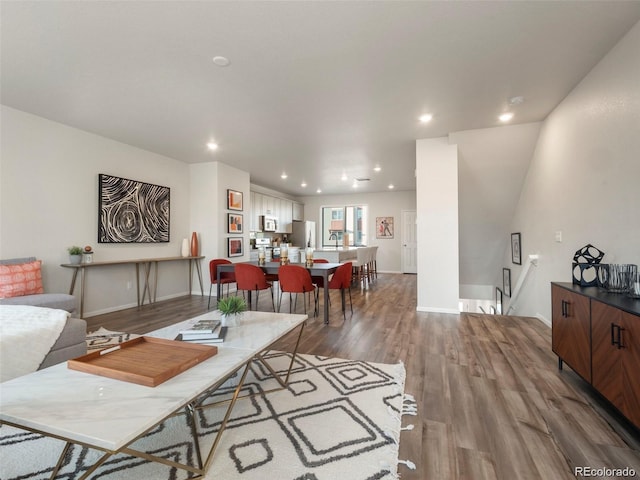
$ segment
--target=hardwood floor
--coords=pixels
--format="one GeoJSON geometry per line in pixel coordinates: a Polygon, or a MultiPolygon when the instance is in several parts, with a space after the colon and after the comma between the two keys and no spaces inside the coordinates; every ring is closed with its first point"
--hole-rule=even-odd
{"type": "MultiPolygon", "coordinates": [[[[404,362],[407,372],[405,391],[415,396],[418,403],[418,417],[403,416],[403,425],[414,424],[415,428],[401,434],[400,459],[412,460],[418,468],[413,472],[401,464],[399,470],[403,480],[436,479],[574,479],[574,467],[609,468],[633,468],[640,476],[640,435],[620,418],[592,389],[567,367],[562,371],[557,370],[557,359],[551,350],[551,329],[534,318],[472,314],[453,315],[416,312],[416,276],[380,273],[376,283],[366,290],[352,289],[354,315],[347,310],[347,320],[343,321],[339,295],[332,291],[331,322],[327,327],[320,317],[311,317],[300,346],[300,352],[385,363],[404,362]]],[[[206,310],[207,298],[192,296],[88,318],[89,332],[102,326],[111,330],[145,333],[202,313],[206,310]]],[[[270,310],[270,300],[262,294],[259,309],[270,310]]],[[[279,348],[288,349],[294,340],[290,337],[283,340],[279,348]]],[[[283,311],[289,311],[286,302],[283,311]]]]}

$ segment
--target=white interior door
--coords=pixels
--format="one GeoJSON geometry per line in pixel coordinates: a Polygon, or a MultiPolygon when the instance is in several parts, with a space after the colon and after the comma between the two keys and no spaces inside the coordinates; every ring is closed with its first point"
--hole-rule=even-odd
{"type": "Polygon", "coordinates": [[[416,221],[417,215],[415,210],[403,210],[402,215],[402,273],[417,273],[417,228],[416,221]]]}

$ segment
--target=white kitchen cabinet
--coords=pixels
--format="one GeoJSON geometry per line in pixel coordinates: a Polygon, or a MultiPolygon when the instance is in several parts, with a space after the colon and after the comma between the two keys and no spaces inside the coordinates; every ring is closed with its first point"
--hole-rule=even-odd
{"type": "Polygon", "coordinates": [[[282,233],[292,233],[292,204],[293,202],[287,199],[278,199],[279,201],[278,218],[279,222],[278,231],[282,233]]]}
{"type": "Polygon", "coordinates": [[[251,191],[250,197],[249,226],[250,230],[256,232],[260,231],[259,216],[264,215],[277,218],[277,233],[286,233],[291,234],[293,229],[293,220],[303,219],[303,204],[298,203],[288,199],[276,197],[251,191]]]}
{"type": "Polygon", "coordinates": [[[262,215],[273,216],[275,217],[277,215],[276,210],[276,198],[268,195],[262,195],[262,215]]]}
{"type": "Polygon", "coordinates": [[[303,204],[296,202],[292,202],[292,221],[303,221],[304,219],[304,208],[303,204]]]}

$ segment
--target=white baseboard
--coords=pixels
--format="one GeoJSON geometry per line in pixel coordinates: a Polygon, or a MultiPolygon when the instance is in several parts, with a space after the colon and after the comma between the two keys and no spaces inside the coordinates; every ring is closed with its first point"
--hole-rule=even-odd
{"type": "Polygon", "coordinates": [[[415,311],[423,312],[438,313],[455,314],[459,315],[460,313],[459,309],[433,308],[435,307],[424,307],[418,306],[415,311]]]}
{"type": "MultiPolygon", "coordinates": [[[[89,312],[84,312],[84,316],[81,318],[87,318],[95,316],[114,312],[126,309],[131,308],[137,307],[137,303],[130,303],[98,310],[93,311],[89,312]]],[[[186,291],[185,292],[173,294],[157,298],[156,301],[168,300],[174,298],[182,297],[189,294],[186,291]]],[[[197,292],[193,292],[192,295],[200,295],[199,289],[197,292]]],[[[79,314],[79,310],[71,315],[79,314]]],[[[148,301],[144,303],[147,305],[148,301]]]]}
{"type": "Polygon", "coordinates": [[[546,317],[539,313],[538,312],[535,316],[535,318],[536,318],[546,325],[550,327],[552,326],[552,323],[546,317]]]}

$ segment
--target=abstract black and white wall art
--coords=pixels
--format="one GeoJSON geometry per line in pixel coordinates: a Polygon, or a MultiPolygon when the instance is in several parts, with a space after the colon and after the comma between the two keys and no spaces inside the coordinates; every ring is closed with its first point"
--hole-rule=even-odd
{"type": "Polygon", "coordinates": [[[156,243],[169,242],[170,196],[170,188],[104,174],[99,174],[99,210],[98,243],[156,243]]]}

